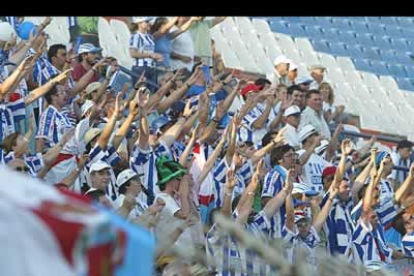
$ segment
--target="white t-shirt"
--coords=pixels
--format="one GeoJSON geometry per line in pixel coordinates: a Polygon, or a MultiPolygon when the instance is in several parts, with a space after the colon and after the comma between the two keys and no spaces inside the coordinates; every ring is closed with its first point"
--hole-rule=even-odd
{"type": "Polygon", "coordinates": [[[298,130],[291,125],[290,124],[286,124],[285,129],[286,127],[286,130],[283,135],[285,139],[288,144],[296,149],[299,149],[301,146],[301,142],[300,144],[298,130]]]}
{"type": "MultiPolygon", "coordinates": [[[[143,214],[148,207],[148,205],[143,201],[139,198],[139,194],[136,198],[137,205],[135,206],[129,214],[128,218],[131,219],[137,218],[143,214]]],[[[117,208],[121,207],[125,198],[125,195],[121,194],[120,194],[116,200],[114,204],[116,207],[117,208]]]]}
{"type": "MultiPolygon", "coordinates": [[[[190,57],[193,59],[194,58],[194,46],[192,38],[190,32],[189,33],[188,31],[181,34],[177,37],[172,40],[171,41],[172,52],[182,55],[190,57]]],[[[194,64],[193,60],[192,61],[188,63],[184,63],[184,62],[178,59],[171,59],[170,63],[171,69],[176,70],[181,68],[185,68],[191,72],[194,64]]],[[[178,30],[177,26],[173,26],[171,30],[171,32],[178,30]]]]}
{"type": "MultiPolygon", "coordinates": [[[[309,185],[312,189],[318,192],[319,192],[323,191],[322,174],[323,170],[325,167],[331,165],[321,157],[318,155],[314,153],[312,153],[310,157],[302,169],[304,179],[305,183],[309,185]]],[[[303,149],[302,149],[298,151],[297,151],[299,158],[307,151],[303,149]]]]}

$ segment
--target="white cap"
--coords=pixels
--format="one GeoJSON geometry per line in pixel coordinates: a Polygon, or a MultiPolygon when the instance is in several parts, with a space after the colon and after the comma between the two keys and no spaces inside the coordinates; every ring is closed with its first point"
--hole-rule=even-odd
{"type": "Polygon", "coordinates": [[[106,162],[100,160],[98,161],[93,163],[90,168],[89,171],[89,173],[95,172],[96,171],[100,171],[104,169],[108,169],[112,167],[106,162]]]}
{"type": "Polygon", "coordinates": [[[299,139],[301,143],[310,136],[315,133],[317,133],[316,129],[311,125],[306,125],[300,130],[299,135],[299,139]]]}
{"type": "Polygon", "coordinates": [[[296,194],[298,193],[310,195],[316,195],[319,193],[313,190],[307,185],[303,183],[295,183],[297,182],[293,183],[293,187],[292,194],[296,194]]]}
{"type": "Polygon", "coordinates": [[[132,19],[133,23],[149,22],[151,23],[151,22],[155,21],[154,18],[155,17],[133,17],[132,19]]]}
{"type": "Polygon", "coordinates": [[[118,187],[118,188],[120,187],[129,180],[136,176],[138,176],[137,172],[136,174],[132,169],[127,169],[123,171],[118,175],[118,176],[116,180],[116,184],[118,187]]]}
{"type": "Polygon", "coordinates": [[[96,90],[98,90],[100,88],[101,84],[100,82],[93,82],[89,84],[85,89],[86,93],[89,94],[96,90]]]}
{"type": "Polygon", "coordinates": [[[300,114],[301,112],[300,108],[296,105],[293,105],[289,107],[284,111],[283,116],[286,117],[296,114],[300,114]]]}
{"type": "Polygon", "coordinates": [[[319,146],[316,148],[315,149],[316,154],[320,155],[328,146],[329,145],[329,141],[327,140],[322,140],[320,146],[319,146]]]}
{"type": "Polygon", "coordinates": [[[86,146],[89,143],[101,133],[103,131],[99,128],[91,128],[91,129],[87,131],[84,137],[84,140],[86,146]]]}
{"type": "Polygon", "coordinates": [[[12,37],[15,32],[13,28],[10,24],[11,23],[5,22],[0,22],[0,40],[3,41],[7,42],[7,41],[11,40],[12,37]]]}
{"type": "Polygon", "coordinates": [[[78,50],[78,54],[89,53],[95,53],[101,51],[102,49],[93,45],[92,43],[85,43],[80,45],[78,50]]]}
{"type": "Polygon", "coordinates": [[[289,71],[293,71],[299,68],[298,67],[292,60],[291,61],[290,59],[289,66],[289,71]]]}
{"type": "Polygon", "coordinates": [[[94,102],[90,100],[86,100],[82,106],[81,108],[82,116],[83,116],[94,106],[94,102]]]}
{"type": "Polygon", "coordinates": [[[289,60],[286,56],[282,55],[279,55],[274,61],[274,66],[278,66],[277,65],[285,63],[286,64],[290,64],[291,60],[289,60]]]}

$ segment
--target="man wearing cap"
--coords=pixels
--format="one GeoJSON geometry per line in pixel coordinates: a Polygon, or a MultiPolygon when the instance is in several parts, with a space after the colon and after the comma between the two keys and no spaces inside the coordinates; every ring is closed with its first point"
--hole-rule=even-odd
{"type": "Polygon", "coordinates": [[[129,214],[129,219],[137,218],[143,214],[148,207],[145,201],[144,202],[140,196],[142,190],[142,186],[140,176],[131,169],[126,169],[119,174],[116,181],[116,185],[118,188],[119,195],[117,199],[114,204],[117,208],[121,207],[125,199],[127,194],[134,196],[136,201],[136,204],[132,210],[129,214]]]}
{"type": "Polygon", "coordinates": [[[298,75],[298,66],[292,61],[290,61],[289,66],[289,70],[288,72],[286,85],[288,86],[295,85],[296,83],[296,79],[298,75]]]}
{"type": "Polygon", "coordinates": [[[157,194],[155,200],[159,198],[165,202],[165,206],[161,212],[159,222],[155,229],[155,235],[161,244],[168,241],[170,234],[187,219],[198,223],[183,231],[179,238],[174,244],[182,249],[191,250],[195,248],[197,242],[204,242],[199,216],[193,216],[199,213],[191,199],[191,191],[193,183],[190,176],[187,172],[185,168],[175,161],[169,160],[166,156],[159,157],[156,163],[158,179],[157,185],[161,192],[157,194]]]}
{"type": "Polygon", "coordinates": [[[96,162],[95,162],[90,166],[89,171],[90,178],[91,184],[91,188],[100,190],[104,191],[106,195],[112,202],[114,201],[113,196],[118,194],[116,187],[112,184],[111,180],[111,176],[110,172],[111,166],[106,162],[100,160],[96,162]]]}
{"type": "Polygon", "coordinates": [[[301,144],[299,140],[299,133],[298,128],[300,121],[300,113],[301,113],[300,109],[297,105],[293,105],[289,107],[288,107],[283,114],[286,123],[285,127],[286,131],[283,134],[286,142],[296,150],[300,150],[301,144]]]}
{"type": "Polygon", "coordinates": [[[90,83],[99,81],[99,77],[98,68],[96,65],[100,55],[101,48],[97,47],[90,43],[84,43],[79,46],[78,53],[79,62],[74,68],[73,74],[72,74],[75,81],[79,81],[89,70],[93,70],[93,77],[89,80],[88,84],[90,83]]]}
{"type": "Polygon", "coordinates": [[[324,66],[320,65],[314,65],[310,67],[310,74],[313,79],[313,81],[310,85],[310,89],[319,89],[319,85],[323,82],[324,78],[324,74],[326,69],[324,66]]]}
{"type": "Polygon", "coordinates": [[[283,55],[279,55],[274,61],[273,66],[274,64],[274,74],[272,84],[273,87],[275,87],[279,84],[284,83],[282,84],[287,84],[288,81],[287,78],[289,67],[289,65],[291,62],[287,57],[283,55]]]}
{"type": "Polygon", "coordinates": [[[310,86],[313,81],[313,79],[309,76],[304,76],[297,78],[296,83],[300,88],[303,92],[310,90],[310,86]]]}
{"type": "MultiPolygon", "coordinates": [[[[293,265],[297,262],[298,258],[299,249],[305,250],[306,254],[306,262],[314,267],[315,271],[317,266],[317,262],[315,249],[320,239],[318,234],[322,229],[328,217],[328,214],[331,208],[332,203],[338,191],[335,189],[327,200],[327,202],[318,214],[311,214],[315,217],[311,220],[303,210],[296,210],[291,206],[287,208],[286,225],[285,229],[292,245],[291,249],[289,249],[289,255],[291,256],[293,265]]],[[[317,201],[311,201],[313,210],[318,210],[317,201]]]]}
{"type": "MultiPolygon", "coordinates": [[[[391,157],[393,162],[396,166],[404,167],[408,169],[410,166],[410,159],[412,152],[413,143],[407,140],[401,140],[397,145],[396,150],[391,153],[391,157]]],[[[399,184],[404,182],[408,174],[406,171],[397,170],[393,170],[392,173],[391,178],[399,184]]]]}
{"type": "Polygon", "coordinates": [[[321,193],[324,189],[322,182],[322,174],[323,170],[329,163],[319,156],[314,152],[316,147],[320,145],[321,138],[320,136],[314,127],[310,125],[306,125],[300,130],[299,135],[299,139],[302,145],[302,149],[297,152],[299,154],[300,162],[303,167],[303,174],[306,185],[307,183],[314,190],[321,193]]]}
{"type": "Polygon", "coordinates": [[[306,102],[307,106],[301,114],[301,119],[299,129],[302,129],[306,125],[310,124],[320,133],[322,137],[328,140],[331,140],[331,133],[328,125],[325,119],[323,114],[322,103],[322,98],[320,92],[317,90],[309,90],[306,95],[306,102]]]}

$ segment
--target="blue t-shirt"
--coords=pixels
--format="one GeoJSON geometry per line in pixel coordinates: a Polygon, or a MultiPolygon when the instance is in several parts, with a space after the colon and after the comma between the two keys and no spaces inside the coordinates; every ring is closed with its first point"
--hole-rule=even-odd
{"type": "Polygon", "coordinates": [[[171,40],[168,35],[163,35],[163,36],[155,40],[155,52],[160,54],[163,56],[164,60],[161,62],[157,62],[157,66],[161,66],[170,67],[170,55],[172,51],[172,47],[171,40]]]}

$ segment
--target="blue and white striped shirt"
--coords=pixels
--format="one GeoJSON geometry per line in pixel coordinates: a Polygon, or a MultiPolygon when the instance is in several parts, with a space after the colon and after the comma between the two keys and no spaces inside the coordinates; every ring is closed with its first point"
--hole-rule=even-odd
{"type": "MultiPolygon", "coordinates": [[[[131,36],[129,44],[130,48],[136,49],[141,53],[154,53],[155,51],[155,45],[153,36],[150,34],[145,34],[137,32],[131,36]]],[[[156,63],[154,59],[150,58],[134,58],[134,66],[138,66],[143,67],[141,66],[155,67],[156,63]]]]}
{"type": "Polygon", "coordinates": [[[253,129],[253,123],[264,113],[265,109],[265,105],[262,103],[258,103],[255,107],[248,112],[242,121],[242,125],[238,131],[239,141],[249,141],[256,145],[261,145],[261,141],[268,129],[267,125],[269,124],[269,118],[266,119],[264,126],[260,129],[253,129]]]}
{"type": "Polygon", "coordinates": [[[18,20],[18,17],[14,16],[5,16],[5,19],[16,31],[17,29],[18,28],[20,24],[18,20]]]}
{"type": "MultiPolygon", "coordinates": [[[[276,167],[265,175],[264,183],[261,198],[268,197],[273,198],[276,194],[282,190],[287,175],[287,171],[284,167],[280,166],[274,166],[276,167]]],[[[270,236],[274,238],[279,238],[283,237],[283,231],[285,223],[285,218],[286,212],[285,207],[283,204],[277,213],[272,217],[271,222],[271,227],[270,236]]]]}
{"type": "MultiPolygon", "coordinates": [[[[353,207],[353,201],[351,197],[347,202],[343,202],[336,198],[334,200],[326,222],[326,224],[328,247],[331,254],[341,254],[346,255],[349,253],[350,245],[355,227],[350,214],[353,207]]],[[[329,197],[329,191],[324,196],[321,205],[322,208],[327,201],[329,197]]]]}
{"type": "Polygon", "coordinates": [[[51,148],[61,140],[64,134],[68,129],[73,128],[68,118],[63,114],[57,110],[54,106],[50,105],[44,111],[41,115],[39,122],[38,130],[36,138],[42,138],[46,140],[46,148],[51,148]]]}
{"type": "MultiPolygon", "coordinates": [[[[43,158],[42,154],[41,153],[37,153],[33,155],[24,155],[23,159],[25,163],[30,170],[30,174],[36,177],[38,172],[44,167],[43,158]]],[[[9,152],[5,157],[4,155],[4,160],[5,164],[6,164],[15,159],[15,157],[14,152],[9,152]]]]}
{"type": "Polygon", "coordinates": [[[361,218],[357,225],[353,235],[352,239],[354,250],[355,260],[361,263],[368,268],[379,265],[384,265],[391,262],[392,250],[388,246],[385,240],[384,235],[383,228],[381,224],[379,223],[376,230],[373,230],[372,224],[366,225],[361,218]],[[384,257],[384,260],[381,260],[382,253],[384,257]]]}
{"type": "Polygon", "coordinates": [[[20,98],[19,100],[12,102],[4,103],[6,102],[0,102],[0,121],[1,119],[0,137],[1,141],[6,137],[11,134],[16,132],[15,124],[21,120],[25,119],[26,114],[24,98],[20,98]]]}
{"type": "MultiPolygon", "coordinates": [[[[402,160],[400,155],[399,153],[394,151],[394,152],[391,153],[391,157],[394,164],[394,165],[407,168],[408,170],[410,167],[411,163],[409,158],[406,160],[402,160]]],[[[403,183],[405,179],[406,179],[408,175],[408,171],[397,170],[393,170],[391,176],[391,178],[399,182],[399,183],[403,183]]]]}
{"type": "Polygon", "coordinates": [[[316,268],[317,263],[316,262],[315,249],[318,242],[320,242],[320,238],[317,232],[312,225],[308,234],[304,240],[299,234],[296,226],[295,229],[295,234],[289,230],[285,228],[288,233],[284,239],[287,240],[292,244],[292,248],[289,250],[290,260],[293,264],[297,263],[299,249],[303,249],[307,252],[306,257],[306,262],[316,268]]]}

